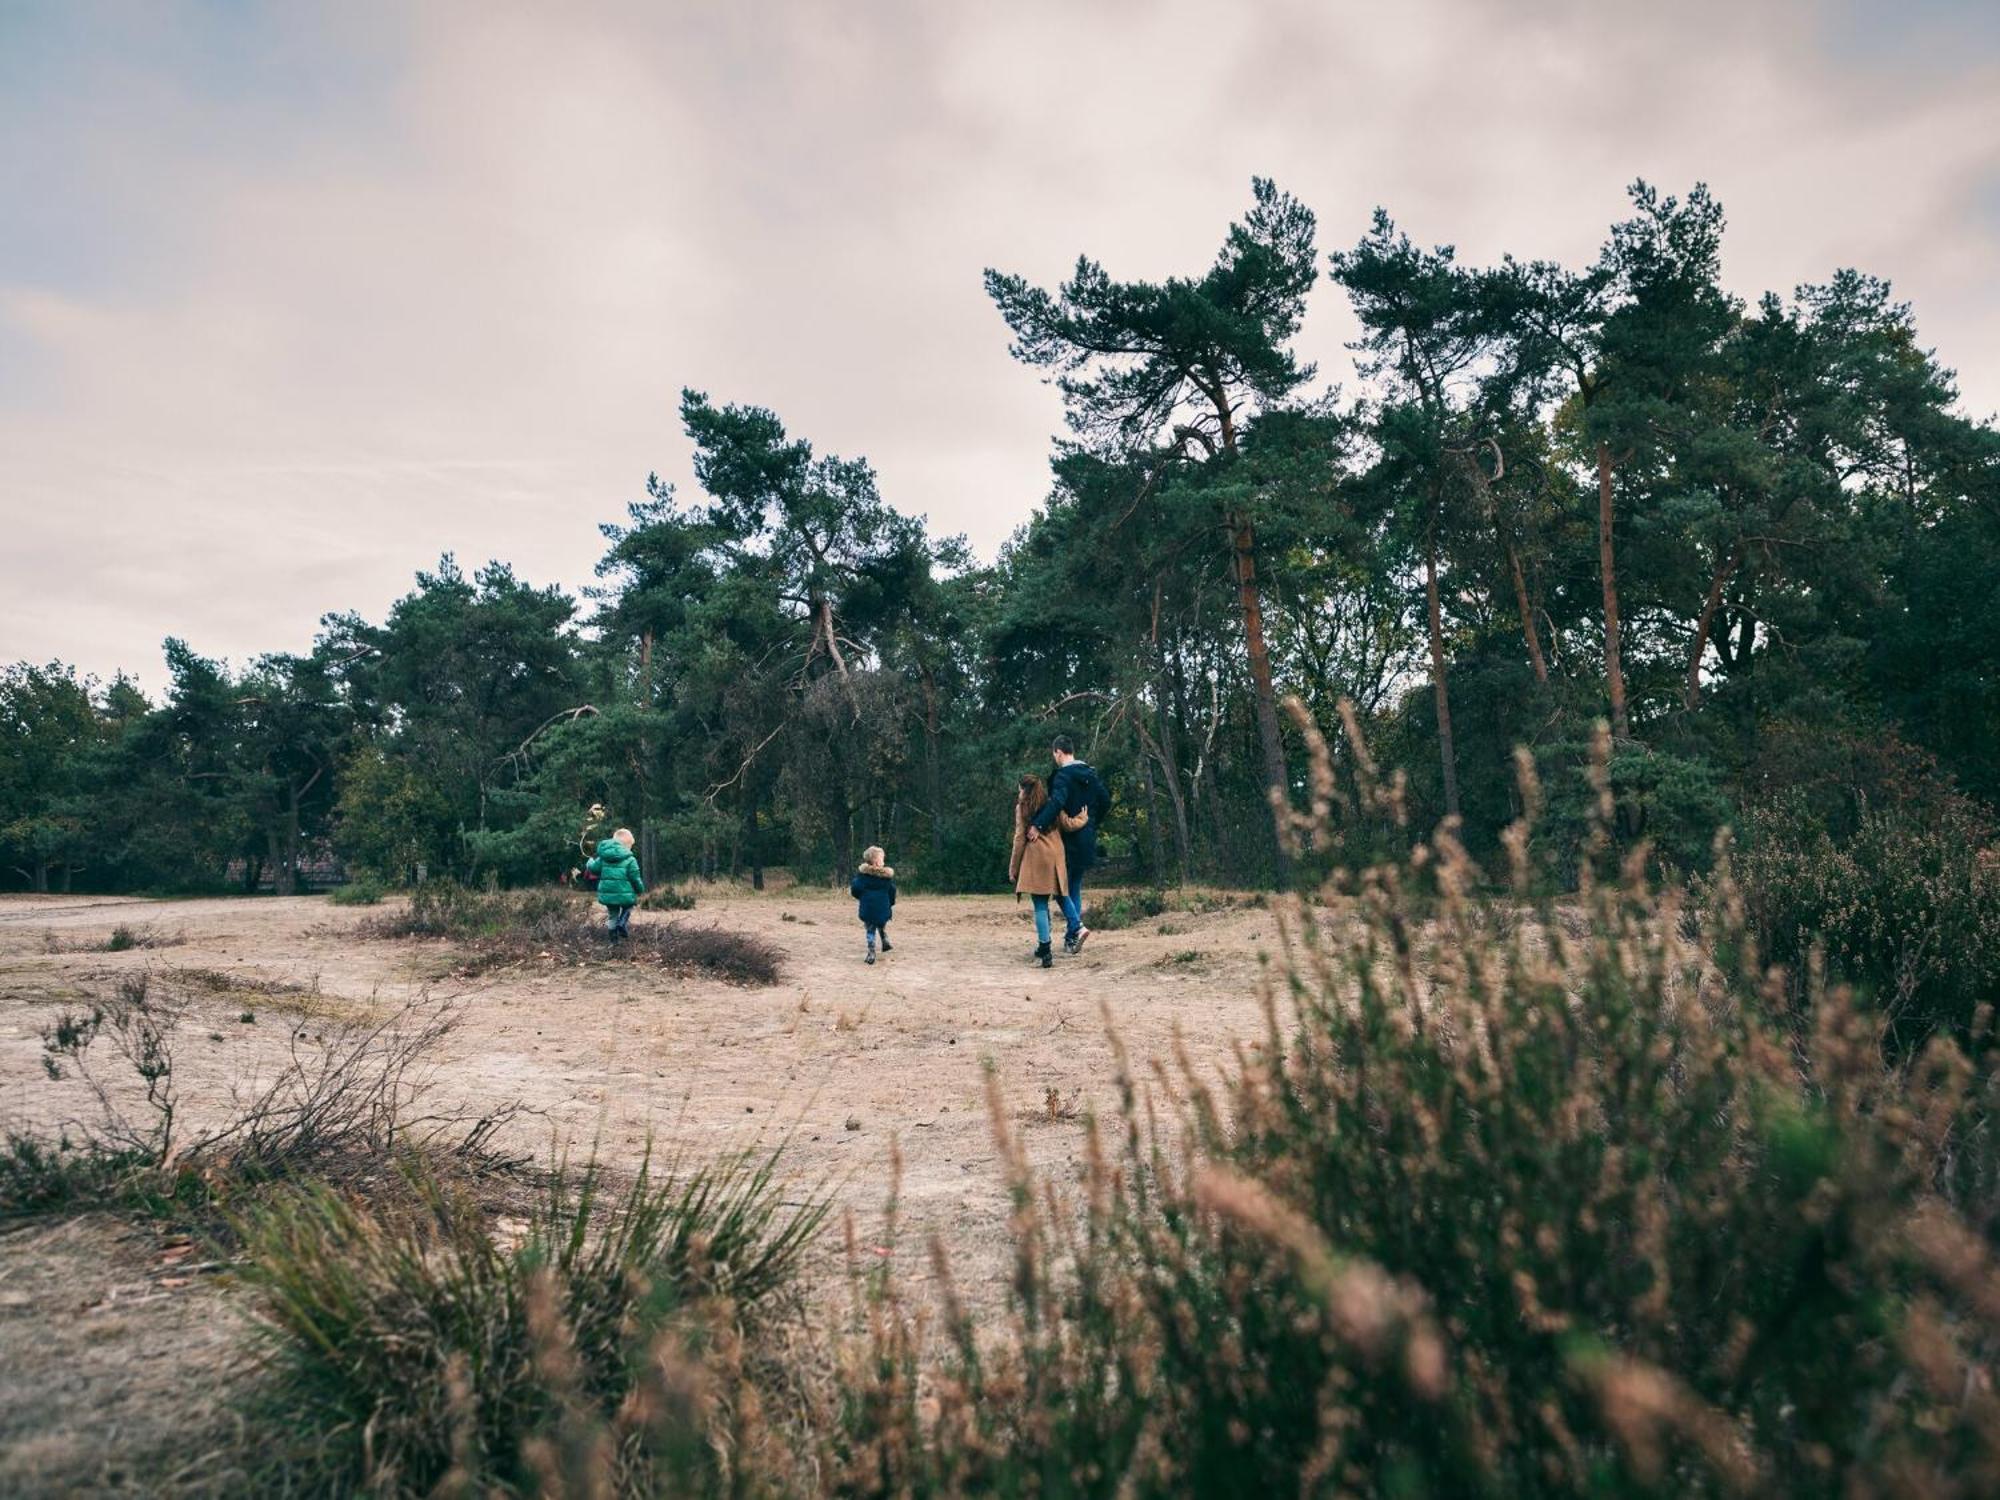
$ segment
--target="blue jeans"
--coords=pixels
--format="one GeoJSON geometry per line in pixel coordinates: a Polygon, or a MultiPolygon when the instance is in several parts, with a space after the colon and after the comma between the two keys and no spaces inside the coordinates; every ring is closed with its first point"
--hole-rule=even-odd
{"type": "Polygon", "coordinates": [[[1068,894],[1061,898],[1066,922],[1066,938],[1074,938],[1082,926],[1083,874],[1072,867],[1066,871],[1068,894]]]}
{"type": "Polygon", "coordinates": [[[607,932],[621,936],[626,932],[633,909],[631,905],[625,906],[607,906],[606,911],[607,932]]]}
{"type": "Polygon", "coordinates": [[[1036,931],[1039,945],[1046,946],[1051,942],[1051,928],[1048,895],[1031,895],[1036,931]]]}

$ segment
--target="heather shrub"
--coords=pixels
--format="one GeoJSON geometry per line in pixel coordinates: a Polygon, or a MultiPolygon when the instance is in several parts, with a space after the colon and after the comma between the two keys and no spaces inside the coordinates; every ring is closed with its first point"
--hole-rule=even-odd
{"type": "MultiPolygon", "coordinates": [[[[1287,949],[1262,1040],[1220,1084],[1181,1058],[1143,1074],[1120,1063],[1118,1114],[1092,1125],[1078,1201],[1035,1179],[995,1094],[994,1118],[1013,1203],[1009,1316],[976,1325],[953,1292],[946,1250],[933,1246],[939,1317],[881,1270],[869,1281],[863,1332],[847,1352],[840,1420],[827,1434],[826,1473],[839,1494],[1974,1495],[2000,1485],[2000,1411],[1991,1376],[2000,1341],[2000,1271],[1991,1246],[1995,1078],[1984,1010],[1971,1054],[1940,1035],[1899,1066],[1885,1065],[1880,1019],[1839,986],[1813,990],[1810,1028],[1796,1032],[1781,978],[1739,963],[1755,951],[1726,859],[1699,919],[1676,888],[1648,884],[1649,851],[1616,847],[1608,744],[1599,736],[1576,902],[1543,902],[1527,833],[1541,793],[1524,766],[1524,820],[1507,833],[1516,896],[1482,901],[1466,853],[1444,832],[1398,861],[1342,876],[1282,913],[1287,949]],[[1421,882],[1434,891],[1418,921],[1410,893],[1421,882]]],[[[1303,853],[1335,837],[1329,818],[1309,811],[1286,820],[1303,853]]]]}
{"type": "Polygon", "coordinates": [[[1891,1048],[1906,1052],[1940,1029],[1964,1037],[1981,1005],[2000,997],[2000,868],[1982,854],[1995,838],[1993,826],[1962,798],[1925,807],[1902,803],[1857,809],[1844,830],[1801,792],[1791,792],[1758,807],[1746,821],[1738,870],[1751,926],[1765,956],[1790,971],[1792,1000],[1802,1003],[1806,971],[1822,956],[1831,976],[1850,983],[1882,1012],[1891,1048]]]}
{"type": "Polygon", "coordinates": [[[309,1043],[300,1027],[282,1063],[232,1084],[224,1109],[191,1126],[183,1087],[184,1023],[196,1014],[197,1000],[178,982],[205,972],[184,970],[169,978],[138,970],[53,1016],[40,1031],[45,1112],[61,1120],[55,1127],[0,1129],[0,1219],[112,1210],[172,1220],[227,1239],[223,1218],[232,1207],[305,1182],[399,1198],[394,1162],[415,1153],[439,1173],[502,1176],[521,1162],[494,1149],[497,1139],[522,1108],[509,1103],[481,1112],[432,1098],[436,1052],[459,1022],[456,1003],[420,994],[395,1007],[350,1019],[323,1018],[309,1043]]]}
{"type": "Polygon", "coordinates": [[[371,935],[385,938],[416,937],[445,938],[462,942],[498,937],[512,933],[536,934],[582,918],[587,908],[581,900],[551,886],[519,891],[481,890],[449,880],[433,880],[414,887],[404,909],[370,919],[364,930],[371,935]]]}
{"type": "Polygon", "coordinates": [[[819,1198],[787,1208],[773,1176],[778,1158],[735,1155],[693,1172],[656,1178],[644,1167],[623,1194],[610,1195],[594,1164],[574,1174],[561,1167],[516,1243],[501,1243],[476,1206],[420,1181],[427,1212],[384,1220],[334,1191],[309,1191],[265,1206],[242,1226],[251,1279],[274,1343],[270,1374],[255,1392],[250,1418],[262,1441],[255,1487],[346,1494],[764,1493],[786,1466],[781,1445],[760,1427],[746,1340],[789,1287],[826,1211],[819,1198]]]}
{"type": "Polygon", "coordinates": [[[415,888],[406,908],[369,919],[359,928],[367,936],[389,939],[412,937],[445,938],[456,945],[455,971],[470,975],[513,964],[550,963],[573,965],[603,961],[653,965],[672,972],[709,977],[740,985],[774,984],[781,971],[781,953],[774,945],[748,934],[684,923],[635,923],[624,942],[608,943],[598,918],[602,909],[578,895],[552,886],[519,891],[481,891],[443,880],[415,888]]]}

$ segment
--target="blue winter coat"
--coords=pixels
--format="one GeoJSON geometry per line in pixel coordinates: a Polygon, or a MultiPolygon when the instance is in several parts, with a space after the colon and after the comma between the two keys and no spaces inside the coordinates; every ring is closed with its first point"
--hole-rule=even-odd
{"type": "Polygon", "coordinates": [[[883,927],[890,921],[896,896],[893,867],[863,865],[850,882],[850,894],[857,899],[859,920],[868,927],[883,927]]]}

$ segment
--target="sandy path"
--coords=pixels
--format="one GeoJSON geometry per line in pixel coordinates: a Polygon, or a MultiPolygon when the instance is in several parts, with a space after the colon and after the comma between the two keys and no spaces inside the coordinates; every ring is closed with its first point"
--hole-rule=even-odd
{"type": "MultiPolygon", "coordinates": [[[[785,1168],[801,1193],[822,1182],[856,1213],[864,1243],[873,1243],[888,1185],[892,1136],[904,1159],[902,1261],[921,1279],[925,1238],[943,1233],[965,1290],[978,1301],[998,1296],[1004,1267],[1003,1211],[982,1072],[990,1058],[1032,1156],[1058,1183],[1072,1180],[1082,1138],[1075,1123],[1046,1118],[1046,1094],[1108,1112],[1115,1104],[1099,1006],[1108,1003],[1135,1059],[1167,1054],[1176,1025],[1196,1061],[1224,1063],[1236,1038],[1258,1037],[1257,954],[1277,944],[1272,916],[1252,908],[1170,917],[1093,937],[1084,954],[1045,972],[1032,964],[1028,907],[1003,897],[905,897],[891,931],[897,949],[871,969],[860,962],[860,931],[845,895],[797,888],[779,892],[710,891],[692,914],[640,914],[640,922],[691,921],[763,935],[785,953],[785,978],[765,990],[675,979],[633,968],[510,970],[470,980],[438,978],[444,950],[433,943],[362,941],[352,929],[370,910],[335,907],[322,898],[147,901],[84,897],[0,897],[0,1124],[82,1108],[73,1086],[44,1081],[38,1032],[52,1011],[141,968],[202,973],[182,1047],[183,1092],[195,1115],[271,1069],[294,1024],[312,1031],[317,1016],[391,1005],[425,987],[463,1002],[463,1022],[446,1046],[437,1077],[439,1095],[477,1107],[513,1099],[540,1113],[517,1127],[515,1145],[543,1154],[563,1140],[624,1166],[638,1161],[649,1132],[661,1150],[702,1154],[792,1134],[785,1168]],[[125,953],[46,951],[101,941],[121,922],[184,941],[125,953]],[[270,996],[230,988],[272,980],[317,993],[270,996]]],[[[831,1271],[839,1235],[823,1251],[831,1271]]]]}

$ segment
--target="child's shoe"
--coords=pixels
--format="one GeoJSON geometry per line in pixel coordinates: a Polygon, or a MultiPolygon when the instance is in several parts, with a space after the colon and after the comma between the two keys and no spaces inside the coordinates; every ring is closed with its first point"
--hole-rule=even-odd
{"type": "Polygon", "coordinates": [[[892,945],[884,932],[881,937],[880,946],[882,953],[886,954],[892,951],[892,945]]]}

